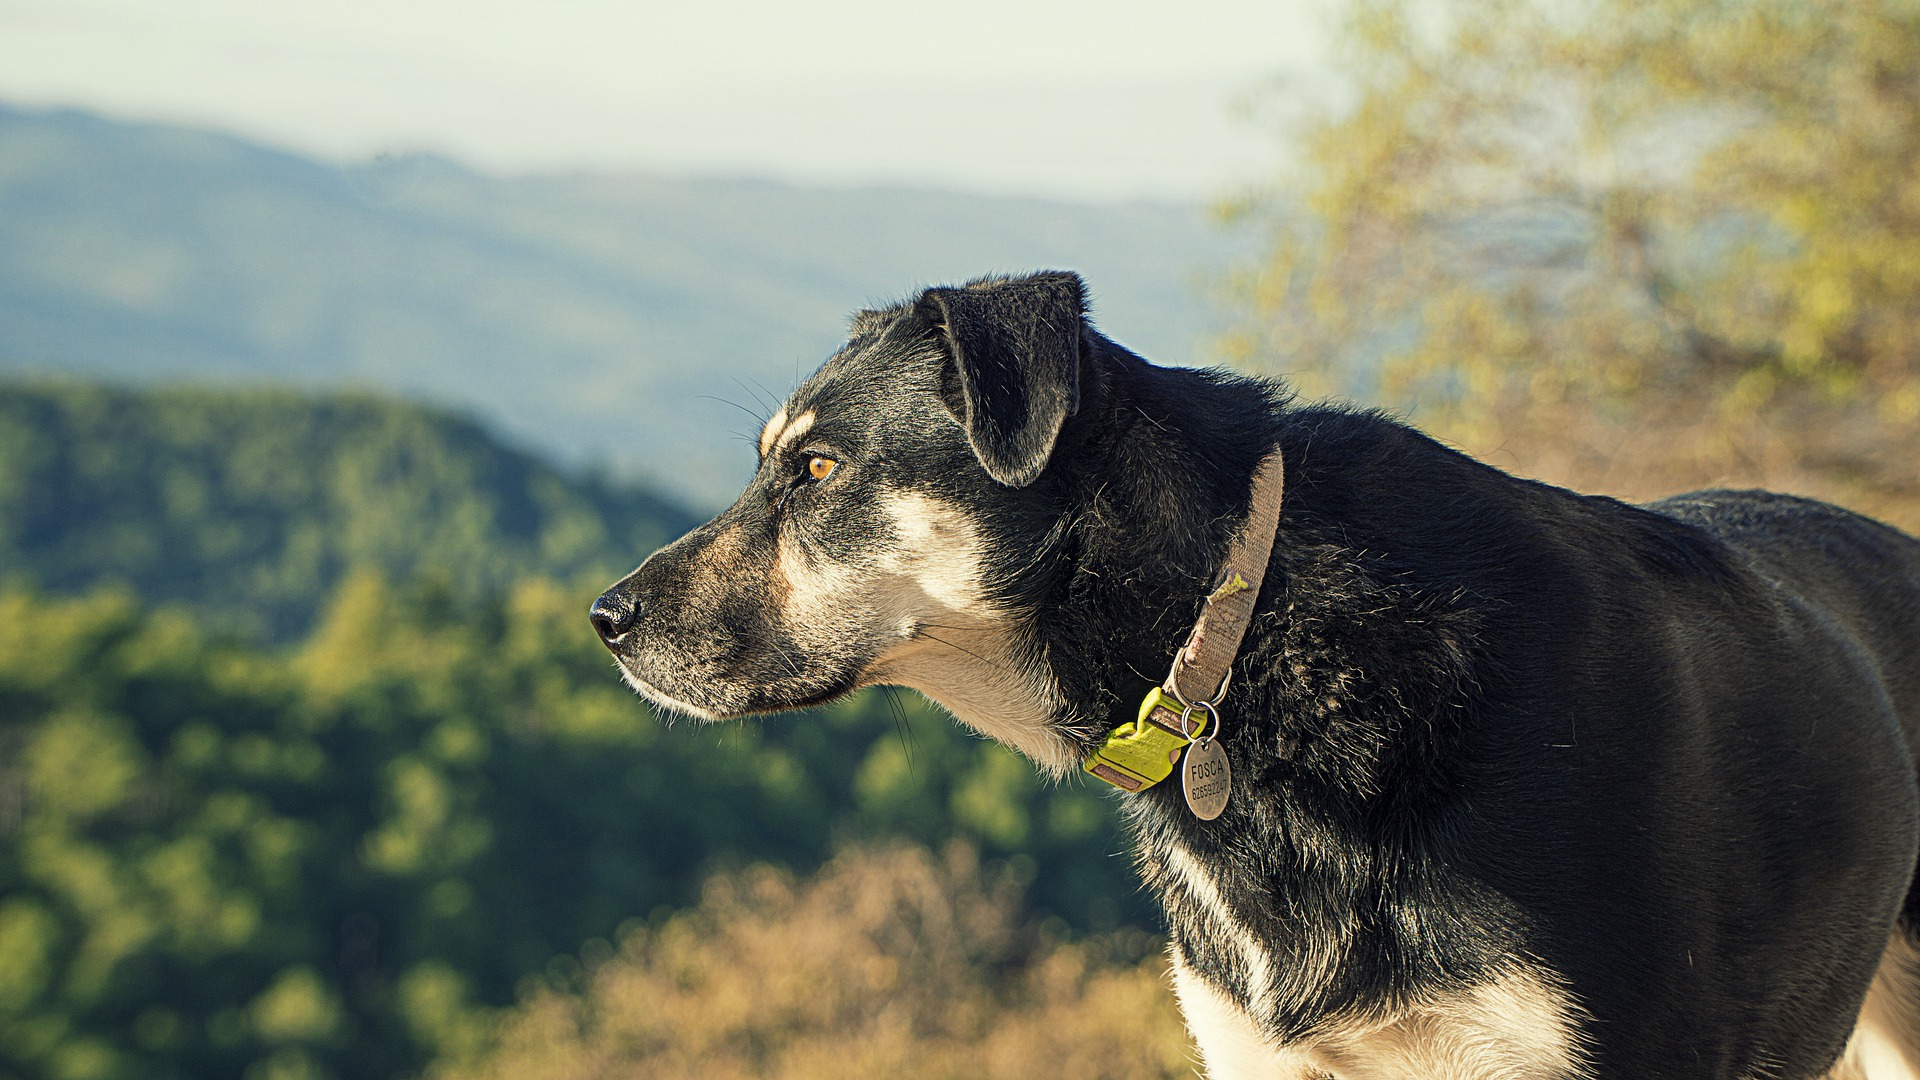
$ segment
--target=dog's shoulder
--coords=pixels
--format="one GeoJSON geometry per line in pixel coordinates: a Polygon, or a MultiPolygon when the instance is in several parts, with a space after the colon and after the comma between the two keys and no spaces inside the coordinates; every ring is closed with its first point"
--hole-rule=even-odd
{"type": "Polygon", "coordinates": [[[1451,587],[1493,599],[1509,609],[1557,602],[1587,591],[1616,598],[1645,584],[1657,591],[1677,585],[1725,589],[1741,575],[1739,560],[1715,532],[1683,516],[1602,496],[1583,494],[1502,471],[1382,412],[1314,406],[1290,413],[1287,426],[1288,494],[1293,521],[1313,531],[1337,535],[1401,580],[1451,587]]]}

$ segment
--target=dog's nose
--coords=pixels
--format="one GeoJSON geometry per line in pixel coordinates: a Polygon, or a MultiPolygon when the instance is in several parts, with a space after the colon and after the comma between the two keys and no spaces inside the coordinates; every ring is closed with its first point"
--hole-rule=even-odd
{"type": "Polygon", "coordinates": [[[603,594],[595,601],[590,610],[590,620],[601,640],[610,647],[615,644],[631,630],[639,615],[639,605],[630,591],[616,587],[603,594]]]}

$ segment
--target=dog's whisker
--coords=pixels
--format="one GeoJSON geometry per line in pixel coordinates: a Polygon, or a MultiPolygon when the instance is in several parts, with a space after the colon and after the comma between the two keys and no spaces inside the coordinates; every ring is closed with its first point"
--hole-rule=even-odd
{"type": "Polygon", "coordinates": [[[992,659],[952,642],[932,634],[926,633],[922,630],[916,635],[956,650],[988,666],[1005,671],[1016,671],[1012,667],[1000,661],[992,659]]]}
{"type": "Polygon", "coordinates": [[[791,656],[786,648],[776,645],[769,651],[787,667],[788,674],[795,682],[802,683],[806,682],[805,670],[801,663],[791,656]]]}
{"type": "Polygon", "coordinates": [[[754,419],[758,425],[764,426],[770,414],[763,415],[748,407],[725,397],[717,395],[697,395],[697,399],[719,402],[745,413],[754,419]]]}
{"type": "Polygon", "coordinates": [[[756,378],[744,379],[735,375],[734,380],[736,384],[754,394],[763,404],[766,409],[766,415],[762,417],[762,423],[779,409],[783,397],[767,387],[756,378]]]}
{"type": "Polygon", "coordinates": [[[908,768],[910,778],[914,776],[914,764],[910,729],[903,707],[898,703],[896,687],[888,686],[881,687],[882,696],[887,703],[893,718],[897,734],[908,768]]]}

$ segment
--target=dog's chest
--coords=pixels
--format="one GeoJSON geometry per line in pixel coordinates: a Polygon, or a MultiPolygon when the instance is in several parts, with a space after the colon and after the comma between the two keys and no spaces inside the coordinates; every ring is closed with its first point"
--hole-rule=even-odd
{"type": "Polygon", "coordinates": [[[1571,1080],[1585,1076],[1574,1013],[1563,994],[1521,965],[1493,981],[1411,1006],[1334,1020],[1304,1039],[1284,1044],[1266,1036],[1241,1006],[1188,967],[1176,949],[1173,973],[1175,990],[1190,1032],[1200,1048],[1209,1080],[1393,1080],[1415,1076],[1438,1080],[1571,1080]]]}
{"type": "Polygon", "coordinates": [[[1319,932],[1289,933],[1284,948],[1254,928],[1271,923],[1271,913],[1252,910],[1263,901],[1258,890],[1235,886],[1235,876],[1220,872],[1167,832],[1142,828],[1141,863],[1147,879],[1165,907],[1173,936],[1173,981],[1186,1020],[1213,1080],[1252,1078],[1367,1080],[1419,1076],[1443,1080],[1532,1080],[1583,1076],[1579,1012],[1552,973],[1514,956],[1468,986],[1388,997],[1387,993],[1318,1007],[1309,1004],[1323,988],[1338,981],[1355,945],[1356,919],[1301,919],[1319,932]],[[1292,1039],[1274,1034],[1290,1026],[1305,1032],[1292,1039]]]}

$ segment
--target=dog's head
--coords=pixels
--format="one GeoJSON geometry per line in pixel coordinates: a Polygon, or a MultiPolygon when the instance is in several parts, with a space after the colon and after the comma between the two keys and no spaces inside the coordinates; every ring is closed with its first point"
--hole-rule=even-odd
{"type": "Polygon", "coordinates": [[[1032,628],[1062,530],[1060,480],[1048,471],[1087,376],[1089,340],[1082,282],[1072,274],[1047,273],[927,290],[911,302],[855,316],[850,340],[775,413],[758,437],[759,469],[734,506],[653,556],[594,603],[591,620],[631,685],[661,706],[708,719],[802,708],[872,684],[901,685],[919,690],[974,727],[1059,772],[1077,762],[1083,733],[1071,715],[1032,628]]]}

